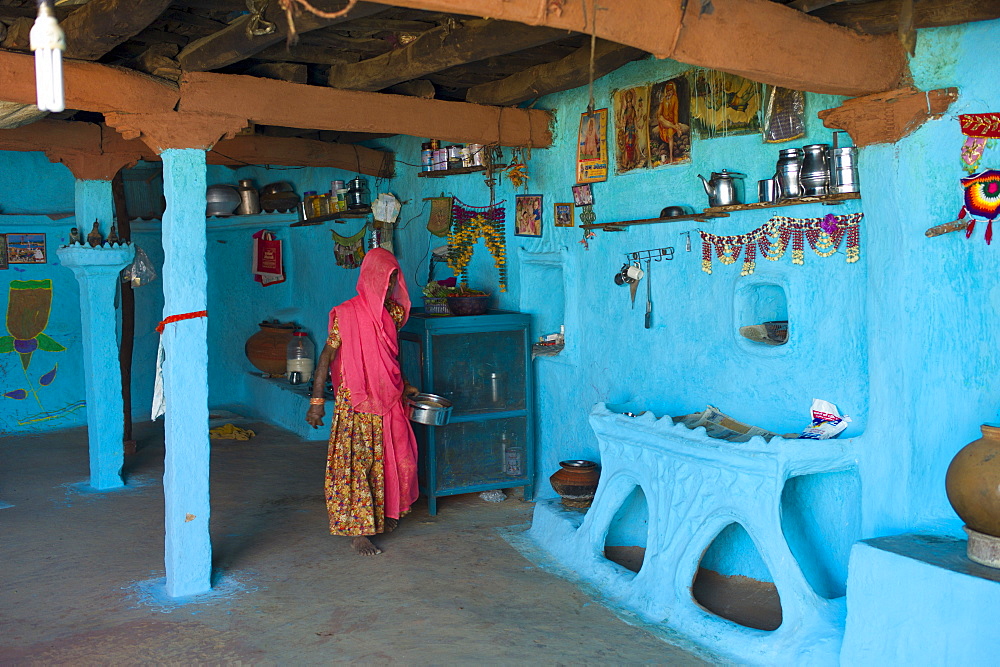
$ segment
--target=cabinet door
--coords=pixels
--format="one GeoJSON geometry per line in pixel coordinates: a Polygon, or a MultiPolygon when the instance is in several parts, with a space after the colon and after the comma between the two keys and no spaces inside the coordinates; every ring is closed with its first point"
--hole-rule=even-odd
{"type": "Polygon", "coordinates": [[[525,332],[521,329],[504,331],[432,335],[433,360],[432,365],[434,393],[444,396],[453,402],[453,415],[468,415],[521,410],[526,409],[525,381],[525,332]]]}
{"type": "Polygon", "coordinates": [[[512,487],[524,483],[528,477],[527,459],[529,448],[526,439],[526,417],[509,417],[497,419],[454,423],[435,428],[436,448],[435,474],[437,491],[457,490],[473,486],[509,482],[512,487]]]}

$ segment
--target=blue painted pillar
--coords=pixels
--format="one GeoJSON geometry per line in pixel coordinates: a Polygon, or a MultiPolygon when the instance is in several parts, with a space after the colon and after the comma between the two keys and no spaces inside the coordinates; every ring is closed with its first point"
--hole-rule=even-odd
{"type": "MultiPolygon", "coordinates": [[[[132,261],[133,251],[132,246],[103,246],[93,249],[88,246],[58,248],[57,253],[63,265],[72,269],[80,285],[81,315],[85,374],[91,487],[102,490],[122,487],[123,446],[122,442],[123,418],[120,371],[118,363],[118,321],[115,306],[119,272],[132,261]]],[[[77,179],[75,183],[75,203],[77,226],[85,238],[95,220],[99,222],[102,233],[106,236],[113,218],[113,198],[111,180],[87,180],[77,179]]]]}
{"type": "Polygon", "coordinates": [[[124,486],[121,474],[123,463],[123,409],[119,362],[118,328],[115,299],[119,284],[119,274],[132,260],[135,251],[131,245],[102,246],[94,247],[75,245],[62,247],[57,250],[61,263],[73,271],[80,285],[81,320],[87,413],[91,486],[100,491],[124,486]]]}
{"type": "MultiPolygon", "coordinates": [[[[165,469],[164,476],[166,593],[174,598],[208,591],[211,587],[211,563],[209,479],[210,446],[208,433],[207,318],[200,317],[167,324],[161,337],[165,350],[164,374],[165,424],[165,469]]],[[[162,224],[164,318],[205,310],[207,302],[206,231],[206,163],[204,150],[184,148],[161,151],[166,208],[162,224]]]]}

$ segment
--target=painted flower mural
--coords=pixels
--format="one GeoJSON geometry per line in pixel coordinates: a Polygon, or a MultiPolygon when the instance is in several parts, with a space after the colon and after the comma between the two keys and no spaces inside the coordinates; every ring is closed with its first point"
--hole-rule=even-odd
{"type": "Polygon", "coordinates": [[[44,333],[50,315],[52,296],[52,279],[10,282],[6,324],[9,335],[0,337],[0,353],[17,352],[20,356],[22,368],[26,371],[35,350],[40,350],[53,352],[64,351],[66,348],[44,333]]]}
{"type": "MultiPolygon", "coordinates": [[[[24,400],[33,395],[42,412],[17,421],[21,424],[44,421],[58,417],[83,407],[83,401],[78,401],[55,411],[46,411],[28,371],[35,351],[54,352],[65,351],[65,347],[44,332],[48,324],[51,311],[52,295],[52,279],[39,280],[11,281],[9,286],[7,310],[5,319],[8,335],[0,336],[0,353],[17,353],[29,388],[1,389],[3,397],[15,400],[24,400]]],[[[58,363],[38,378],[37,383],[41,388],[51,385],[57,375],[58,363]]]]}

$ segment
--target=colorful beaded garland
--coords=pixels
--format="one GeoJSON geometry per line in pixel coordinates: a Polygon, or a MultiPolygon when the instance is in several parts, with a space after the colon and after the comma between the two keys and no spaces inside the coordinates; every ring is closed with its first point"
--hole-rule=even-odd
{"type": "Polygon", "coordinates": [[[757,250],[768,261],[777,261],[783,257],[790,243],[792,248],[792,264],[804,265],[804,239],[819,257],[829,257],[836,253],[845,235],[847,239],[846,249],[847,263],[855,263],[860,258],[859,226],[863,213],[855,213],[843,216],[828,215],[822,218],[796,219],[784,216],[776,216],[760,227],[742,235],[722,236],[700,231],[702,242],[702,271],[712,274],[712,248],[722,264],[733,264],[743,255],[742,277],[753,274],[756,266],[757,250]]]}
{"type": "Polygon", "coordinates": [[[460,202],[456,197],[452,207],[452,223],[448,236],[448,251],[447,264],[455,275],[460,275],[463,285],[468,285],[467,268],[472,256],[474,247],[479,238],[483,238],[495,262],[499,275],[498,283],[500,292],[506,292],[507,284],[506,252],[505,247],[505,211],[501,202],[488,207],[473,207],[460,202]]]}

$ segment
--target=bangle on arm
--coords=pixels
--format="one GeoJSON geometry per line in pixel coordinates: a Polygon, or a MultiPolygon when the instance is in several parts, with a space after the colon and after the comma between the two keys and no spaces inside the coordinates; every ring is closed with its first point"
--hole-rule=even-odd
{"type": "Polygon", "coordinates": [[[325,405],[326,398],[319,398],[311,397],[310,400],[310,405],[325,405]]]}

